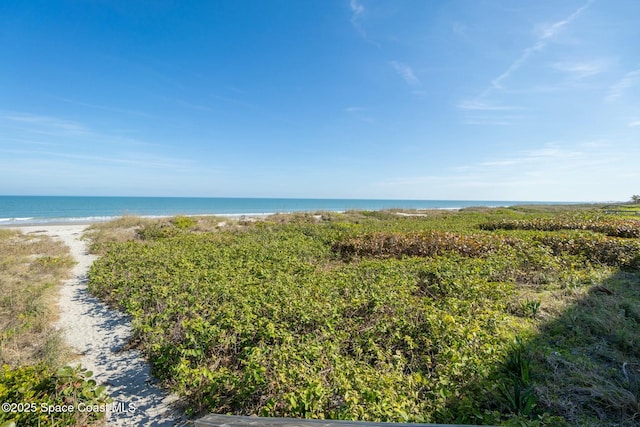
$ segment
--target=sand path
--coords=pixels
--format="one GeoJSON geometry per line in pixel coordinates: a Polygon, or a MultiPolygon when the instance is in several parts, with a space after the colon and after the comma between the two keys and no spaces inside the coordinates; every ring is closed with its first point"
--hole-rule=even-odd
{"type": "Polygon", "coordinates": [[[110,308],[89,294],[86,283],[88,270],[96,257],[87,253],[86,242],[80,239],[87,225],[44,225],[42,226],[26,226],[18,228],[25,234],[31,233],[44,234],[64,242],[70,249],[72,255],[78,264],[73,268],[73,278],[65,282],[61,289],[59,304],[60,318],[57,325],[63,332],[66,341],[77,353],[77,357],[70,365],[75,366],[79,363],[94,373],[94,379],[100,384],[105,385],[114,402],[120,403],[126,411],[108,411],[107,426],[176,426],[191,425],[176,407],[177,398],[161,390],[155,383],[148,365],[137,350],[121,351],[131,334],[131,326],[127,316],[110,308]]]}

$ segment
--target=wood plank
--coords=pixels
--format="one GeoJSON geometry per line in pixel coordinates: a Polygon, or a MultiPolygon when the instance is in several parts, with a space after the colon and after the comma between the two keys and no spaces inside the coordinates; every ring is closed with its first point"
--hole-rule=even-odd
{"type": "Polygon", "coordinates": [[[253,427],[258,426],[281,427],[466,427],[462,425],[442,424],[397,423],[354,421],[330,420],[305,419],[266,417],[240,416],[209,414],[195,421],[195,427],[253,427]]]}

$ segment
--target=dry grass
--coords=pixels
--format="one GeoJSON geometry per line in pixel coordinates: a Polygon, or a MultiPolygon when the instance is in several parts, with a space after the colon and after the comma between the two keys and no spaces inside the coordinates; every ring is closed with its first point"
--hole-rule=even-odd
{"type": "Polygon", "coordinates": [[[535,370],[538,374],[536,391],[542,405],[553,413],[561,414],[570,425],[591,426],[633,426],[640,422],[640,307],[640,272],[622,272],[612,268],[601,268],[588,274],[565,272],[549,284],[535,287],[519,286],[516,300],[510,304],[521,311],[525,301],[540,301],[535,319],[527,319],[536,336],[528,345],[534,357],[535,370]]]}
{"type": "Polygon", "coordinates": [[[525,204],[508,207],[507,209],[514,212],[527,213],[534,213],[553,214],[569,212],[589,212],[602,209],[605,205],[601,203],[585,203],[583,204],[565,204],[567,205],[560,204],[556,205],[552,204],[548,205],[542,204],[527,205],[525,204]]]}
{"type": "Polygon", "coordinates": [[[91,250],[94,251],[102,245],[108,242],[123,242],[135,239],[137,230],[144,226],[154,222],[150,219],[136,216],[124,216],[114,220],[106,222],[93,224],[85,230],[84,238],[91,240],[91,250]]]}
{"type": "Polygon", "coordinates": [[[10,230],[0,230],[0,360],[0,362],[13,367],[40,362],[55,365],[63,360],[65,355],[60,334],[50,325],[57,315],[57,305],[55,300],[58,286],[63,279],[68,278],[73,261],[66,246],[46,236],[35,234],[24,235],[10,230]]]}
{"type": "Polygon", "coordinates": [[[265,220],[271,222],[279,224],[302,223],[317,223],[332,220],[341,216],[341,214],[330,212],[325,212],[319,211],[317,212],[307,212],[285,213],[277,213],[266,217],[265,220]]]}
{"type": "Polygon", "coordinates": [[[284,214],[275,214],[267,216],[253,216],[249,215],[237,217],[229,217],[209,215],[193,216],[181,216],[161,218],[149,218],[134,216],[126,216],[110,221],[91,225],[85,232],[83,237],[90,242],[89,248],[92,253],[101,254],[112,244],[145,239],[140,235],[145,235],[145,230],[153,229],[152,232],[160,232],[164,229],[169,235],[182,231],[201,233],[215,232],[223,229],[227,231],[240,230],[253,225],[257,222],[262,221],[279,224],[300,223],[314,223],[358,218],[367,219],[362,213],[353,212],[346,214],[320,211],[312,213],[307,212],[284,214]]]}
{"type": "Polygon", "coordinates": [[[170,228],[175,227],[182,219],[184,224],[188,224],[189,231],[202,232],[212,232],[224,227],[226,228],[236,226],[240,221],[216,216],[190,216],[188,217],[180,216],[169,218],[148,218],[136,216],[125,216],[106,222],[93,224],[85,231],[84,238],[90,241],[89,249],[93,253],[102,254],[110,244],[136,240],[140,239],[139,230],[149,227],[166,227],[170,228]]]}
{"type": "Polygon", "coordinates": [[[190,228],[194,231],[199,232],[211,232],[219,230],[223,228],[236,225],[239,222],[236,220],[220,216],[207,215],[205,216],[197,216],[191,217],[196,223],[190,228]]]}

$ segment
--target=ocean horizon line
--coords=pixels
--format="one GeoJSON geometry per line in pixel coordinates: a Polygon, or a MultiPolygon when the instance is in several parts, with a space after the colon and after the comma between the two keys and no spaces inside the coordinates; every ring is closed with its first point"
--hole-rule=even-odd
{"type": "Polygon", "coordinates": [[[622,203],[625,201],[615,200],[593,200],[589,201],[581,200],[520,200],[486,199],[425,199],[403,198],[367,197],[292,197],[286,196],[282,197],[274,196],[138,196],[124,195],[120,196],[108,195],[69,195],[61,194],[57,195],[45,194],[0,194],[0,198],[7,197],[21,197],[25,198],[29,197],[52,198],[88,198],[111,199],[202,199],[207,200],[211,199],[234,200],[319,200],[330,201],[334,200],[347,201],[389,201],[434,202],[477,202],[481,203],[498,202],[509,202],[521,204],[529,203],[540,204],[578,204],[601,203],[622,203]]]}
{"type": "Polygon", "coordinates": [[[239,217],[244,216],[264,216],[280,213],[309,212],[341,212],[353,210],[383,210],[394,209],[417,210],[442,209],[460,209],[472,207],[503,207],[520,205],[569,204],[579,204],[584,202],[485,200],[422,200],[400,199],[327,199],[305,198],[257,198],[235,197],[178,197],[90,196],[0,196],[0,225],[7,226],[59,223],[89,223],[106,221],[128,215],[147,217],[169,217],[179,215],[187,215],[191,216],[206,215],[239,217]]]}

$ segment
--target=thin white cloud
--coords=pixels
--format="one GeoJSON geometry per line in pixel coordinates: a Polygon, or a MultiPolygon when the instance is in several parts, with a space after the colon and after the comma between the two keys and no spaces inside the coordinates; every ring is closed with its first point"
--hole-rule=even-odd
{"type": "Polygon", "coordinates": [[[350,7],[352,11],[352,21],[357,20],[361,17],[365,10],[364,6],[357,1],[359,0],[350,0],[350,7]]]}
{"type": "Polygon", "coordinates": [[[524,154],[523,159],[531,160],[550,159],[560,159],[567,160],[572,159],[583,156],[584,153],[580,151],[563,149],[558,148],[554,147],[545,147],[540,149],[525,151],[524,154]]]}
{"type": "Polygon", "coordinates": [[[6,144],[10,146],[59,146],[60,144],[52,142],[46,141],[41,141],[31,138],[19,137],[21,136],[13,137],[9,136],[9,137],[4,136],[0,141],[0,143],[6,144]]]}
{"type": "Polygon", "coordinates": [[[563,20],[559,21],[547,26],[541,27],[540,31],[539,42],[549,39],[553,37],[564,27],[570,23],[580,14],[592,4],[596,0],[588,0],[584,5],[579,8],[563,20]]]}
{"type": "Polygon", "coordinates": [[[597,75],[602,73],[608,69],[608,62],[599,60],[601,61],[565,62],[557,62],[553,64],[553,68],[559,71],[569,74],[575,78],[581,79],[597,75]]]}
{"type": "Polygon", "coordinates": [[[508,126],[514,124],[511,122],[506,120],[496,119],[470,119],[463,122],[467,125],[478,126],[508,126]]]}
{"type": "Polygon", "coordinates": [[[82,123],[51,116],[45,116],[28,113],[16,112],[5,112],[0,114],[0,126],[12,130],[13,136],[6,135],[4,141],[11,137],[15,143],[20,140],[29,140],[30,144],[49,145],[71,144],[90,140],[94,143],[99,144],[128,146],[159,146],[159,144],[149,142],[134,138],[123,136],[121,132],[112,129],[108,132],[103,132],[93,129],[82,123]]]}
{"type": "Polygon", "coordinates": [[[155,117],[144,112],[114,107],[83,102],[65,98],[58,98],[64,102],[72,104],[92,108],[112,112],[125,114],[143,117],[148,118],[153,118],[155,117]]]}
{"type": "Polygon", "coordinates": [[[367,15],[367,8],[362,4],[360,0],[349,0],[349,7],[351,11],[351,15],[350,22],[352,26],[362,39],[368,43],[377,47],[381,46],[371,38],[368,33],[365,29],[365,19],[367,15]]]}
{"type": "Polygon", "coordinates": [[[523,120],[527,116],[512,114],[517,110],[522,110],[522,108],[514,106],[495,104],[491,104],[485,101],[473,100],[466,100],[456,105],[460,109],[466,111],[467,116],[463,123],[467,125],[496,126],[507,126],[523,120]]]}
{"type": "Polygon", "coordinates": [[[635,120],[629,123],[628,124],[629,127],[640,127],[640,120],[635,120]]]}
{"type": "Polygon", "coordinates": [[[520,69],[534,53],[543,50],[551,39],[555,37],[561,30],[573,21],[585,10],[592,4],[594,0],[588,0],[585,4],[576,10],[566,18],[544,27],[539,32],[539,36],[532,45],[523,50],[520,56],[501,74],[492,80],[491,84],[482,95],[487,95],[490,91],[503,88],[503,82],[511,76],[511,74],[520,69]]]}
{"type": "MultiPolygon", "coordinates": [[[[636,147],[629,152],[628,143],[605,141],[589,141],[580,143],[558,143],[546,144],[526,150],[522,150],[511,155],[500,156],[460,165],[442,173],[429,175],[421,174],[397,176],[375,184],[388,191],[404,192],[410,194],[422,191],[426,198],[437,198],[441,193],[443,198],[469,198],[469,194],[476,194],[479,199],[522,200],[524,194],[529,200],[605,200],[618,197],[620,190],[617,186],[628,181],[624,176],[632,169],[633,160],[640,153],[636,147]],[[477,189],[482,191],[474,193],[468,189],[477,189]]],[[[620,188],[630,188],[627,183],[620,188]]]]}
{"type": "Polygon", "coordinates": [[[442,189],[444,192],[439,196],[429,196],[429,197],[446,199],[463,198],[469,198],[469,196],[457,196],[457,194],[468,194],[468,189],[492,189],[497,190],[504,195],[504,189],[511,188],[518,189],[535,187],[553,182],[550,178],[521,174],[517,178],[513,177],[509,179],[502,179],[477,173],[446,175],[439,175],[406,177],[391,179],[375,183],[378,187],[399,189],[406,188],[410,189],[425,188],[431,188],[442,189]],[[458,193],[461,189],[464,193],[458,193]]]}
{"type": "Polygon", "coordinates": [[[515,159],[504,159],[502,160],[488,161],[480,163],[480,166],[491,167],[498,167],[509,166],[518,164],[518,161],[515,159]]]}
{"type": "Polygon", "coordinates": [[[367,37],[365,32],[362,26],[362,21],[365,10],[364,6],[357,0],[350,0],[349,5],[352,13],[350,21],[352,25],[361,36],[366,39],[367,37]]]}
{"type": "Polygon", "coordinates": [[[37,115],[26,113],[17,113],[16,112],[3,114],[0,118],[10,122],[29,125],[32,130],[39,133],[55,134],[65,136],[75,136],[86,135],[90,133],[89,129],[77,122],[46,116],[37,115]]]}
{"type": "Polygon", "coordinates": [[[461,102],[456,106],[459,108],[465,110],[490,111],[503,111],[516,110],[521,109],[518,107],[502,105],[490,104],[484,101],[482,101],[475,99],[477,100],[466,100],[461,102]]]}
{"type": "Polygon", "coordinates": [[[176,101],[180,106],[199,111],[212,112],[215,110],[205,105],[191,103],[186,101],[180,100],[176,100],[176,101]]]}
{"type": "Polygon", "coordinates": [[[18,155],[23,159],[50,159],[55,158],[77,160],[101,164],[112,164],[132,166],[138,168],[156,168],[173,171],[182,170],[190,170],[193,162],[169,157],[156,156],[149,153],[129,153],[119,157],[83,154],[67,152],[39,150],[30,150],[0,149],[0,152],[9,154],[18,155]]]}
{"type": "Polygon", "coordinates": [[[566,176],[571,173],[581,173],[589,168],[608,167],[614,166],[619,154],[612,150],[611,144],[600,141],[595,142],[587,142],[571,146],[554,144],[547,144],[539,148],[521,151],[513,156],[501,157],[468,166],[468,170],[474,173],[483,175],[490,174],[496,174],[496,176],[504,176],[514,174],[520,175],[525,174],[532,176],[566,176]]]}
{"type": "MultiPolygon", "coordinates": [[[[523,108],[498,102],[492,96],[498,91],[503,94],[509,93],[505,87],[506,81],[517,71],[524,66],[535,53],[543,51],[552,40],[592,4],[594,0],[588,0],[583,5],[575,10],[565,18],[540,28],[533,42],[529,47],[522,50],[519,56],[500,74],[491,80],[490,84],[476,97],[463,100],[457,104],[457,108],[465,112],[464,123],[470,125],[509,125],[519,120],[521,121],[524,117],[506,117],[505,112],[523,108]],[[493,118],[486,115],[491,113],[493,118]]],[[[593,75],[603,71],[606,63],[581,63],[557,62],[554,67],[566,73],[574,73],[574,77],[579,76],[585,77],[589,75],[593,75]]],[[[533,88],[529,89],[539,93],[542,89],[533,88]]],[[[553,91],[559,88],[553,86],[553,91]]]]}
{"type": "Polygon", "coordinates": [[[390,63],[393,68],[403,79],[408,85],[415,86],[420,84],[420,80],[416,77],[415,73],[412,68],[407,64],[396,61],[391,61],[390,63]]]}
{"type": "Polygon", "coordinates": [[[367,113],[371,111],[369,108],[353,106],[344,109],[344,113],[345,112],[356,117],[362,121],[369,123],[373,123],[374,119],[367,114],[367,113]]]}
{"type": "Polygon", "coordinates": [[[637,85],[640,81],[640,69],[636,69],[627,73],[619,80],[611,86],[606,96],[606,101],[612,101],[617,99],[621,97],[631,88],[637,85]]]}

